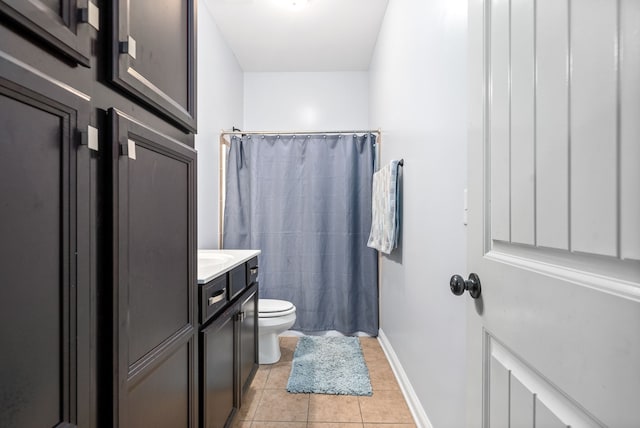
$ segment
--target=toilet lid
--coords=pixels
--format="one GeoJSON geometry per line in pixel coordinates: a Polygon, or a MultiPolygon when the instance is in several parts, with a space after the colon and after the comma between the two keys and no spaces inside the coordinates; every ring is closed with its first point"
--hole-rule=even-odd
{"type": "Polygon", "coordinates": [[[295,306],[290,302],[282,300],[272,299],[259,299],[258,308],[259,313],[259,317],[270,317],[281,316],[286,315],[290,313],[295,312],[295,306]]]}

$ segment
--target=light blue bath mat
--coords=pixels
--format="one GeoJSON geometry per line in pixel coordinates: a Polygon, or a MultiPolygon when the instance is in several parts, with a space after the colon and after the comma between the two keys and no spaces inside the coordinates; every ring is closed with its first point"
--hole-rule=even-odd
{"type": "Polygon", "coordinates": [[[293,393],[311,393],[345,395],[372,396],[372,389],[368,369],[365,363],[358,338],[354,337],[328,337],[304,336],[299,339],[295,352],[290,375],[287,386],[287,391],[293,393]]]}

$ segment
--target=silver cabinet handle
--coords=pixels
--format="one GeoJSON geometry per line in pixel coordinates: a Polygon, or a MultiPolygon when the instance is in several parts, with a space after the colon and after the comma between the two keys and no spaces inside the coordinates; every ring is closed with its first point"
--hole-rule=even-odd
{"type": "Polygon", "coordinates": [[[208,300],[208,306],[210,306],[216,303],[221,301],[225,298],[226,290],[227,289],[223,289],[223,290],[214,296],[209,297],[208,300]]]}
{"type": "Polygon", "coordinates": [[[250,269],[250,274],[252,275],[256,275],[258,272],[258,267],[254,267],[250,269]]]}

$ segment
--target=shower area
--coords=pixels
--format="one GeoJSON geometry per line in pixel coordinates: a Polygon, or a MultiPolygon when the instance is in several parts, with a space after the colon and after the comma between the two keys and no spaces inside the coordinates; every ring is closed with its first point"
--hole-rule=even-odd
{"type": "Polygon", "coordinates": [[[366,246],[371,228],[372,178],[376,169],[379,138],[379,131],[301,132],[282,132],[278,133],[233,131],[222,133],[220,141],[220,183],[221,187],[220,210],[221,249],[260,249],[260,298],[286,300],[295,304],[297,316],[292,329],[305,333],[336,331],[348,335],[361,332],[374,336],[378,333],[378,252],[366,246]]]}

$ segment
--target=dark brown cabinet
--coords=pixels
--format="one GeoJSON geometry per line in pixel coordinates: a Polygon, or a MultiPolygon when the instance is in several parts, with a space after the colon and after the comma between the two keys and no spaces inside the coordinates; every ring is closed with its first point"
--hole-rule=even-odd
{"type": "Polygon", "coordinates": [[[195,166],[196,154],[193,149],[167,137],[112,108],[109,112],[111,133],[110,142],[112,188],[113,256],[117,270],[113,277],[114,324],[114,370],[118,378],[116,406],[119,426],[180,428],[196,427],[196,367],[196,354],[195,255],[195,166]]]}
{"type": "Polygon", "coordinates": [[[0,223],[0,347],[0,427],[51,427],[85,425],[89,422],[90,403],[86,390],[90,380],[90,314],[91,310],[89,221],[87,175],[90,157],[89,149],[78,144],[77,132],[86,128],[89,119],[87,100],[21,67],[13,61],[0,57],[0,223]]]}
{"type": "Polygon", "coordinates": [[[73,63],[89,66],[90,62],[90,36],[88,24],[83,17],[88,21],[90,12],[92,17],[97,13],[99,15],[98,8],[88,0],[1,0],[0,5],[0,12],[10,19],[23,31],[38,39],[38,41],[73,63]]]}
{"type": "Polygon", "coordinates": [[[258,319],[258,295],[257,291],[247,293],[240,299],[239,306],[237,348],[238,357],[237,358],[239,367],[238,372],[239,380],[238,384],[237,403],[238,408],[242,406],[244,395],[258,367],[258,347],[257,343],[258,337],[257,332],[258,327],[257,323],[258,319]]]}
{"type": "Polygon", "coordinates": [[[234,306],[223,313],[214,321],[202,330],[200,334],[200,367],[202,375],[201,406],[201,428],[223,428],[235,412],[234,387],[235,376],[234,372],[235,362],[235,317],[238,309],[234,306]]]}
{"type": "Polygon", "coordinates": [[[212,287],[217,289],[221,285],[227,288],[231,287],[233,278],[236,278],[236,286],[239,290],[233,299],[225,299],[223,306],[203,318],[204,322],[200,330],[200,378],[202,382],[200,388],[200,396],[201,428],[223,428],[231,423],[233,417],[243,404],[244,395],[258,367],[258,282],[252,282],[248,284],[247,280],[240,286],[237,281],[239,274],[247,269],[248,261],[200,287],[200,299],[203,307],[212,306],[217,302],[208,305],[212,287]]]}
{"type": "Polygon", "coordinates": [[[161,113],[187,131],[196,131],[196,65],[195,7],[194,0],[115,0],[112,27],[112,37],[111,46],[113,59],[111,73],[113,83],[161,113]]]}
{"type": "Polygon", "coordinates": [[[198,338],[196,282],[196,157],[193,149],[195,126],[195,0],[0,0],[0,347],[0,427],[142,428],[146,427],[193,428],[198,427],[198,338]],[[128,35],[138,42],[135,59],[133,53],[128,35]]]}

